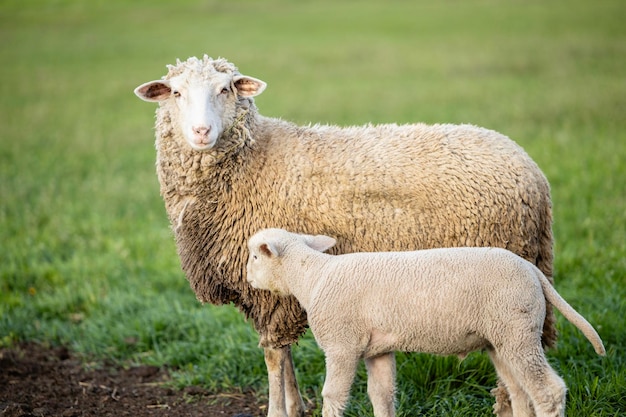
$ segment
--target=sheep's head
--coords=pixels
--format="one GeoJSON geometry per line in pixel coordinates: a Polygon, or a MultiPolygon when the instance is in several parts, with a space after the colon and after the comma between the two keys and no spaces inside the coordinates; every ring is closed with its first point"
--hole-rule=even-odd
{"type": "Polygon", "coordinates": [[[265,289],[283,295],[288,295],[289,291],[284,279],[285,274],[290,273],[285,267],[283,260],[288,248],[295,248],[295,252],[290,250],[291,256],[297,256],[298,248],[305,246],[320,252],[324,252],[336,244],[335,239],[322,235],[310,235],[290,233],[282,229],[265,229],[258,232],[250,238],[248,242],[249,256],[247,266],[247,279],[251,286],[258,289],[265,289]]]}
{"type": "Polygon", "coordinates": [[[158,102],[162,105],[169,105],[178,115],[175,119],[180,123],[177,127],[189,145],[194,149],[200,151],[211,150],[223,133],[237,122],[237,105],[262,93],[267,83],[255,78],[239,74],[236,67],[224,59],[214,60],[205,55],[202,59],[192,57],[183,62],[177,61],[177,65],[168,65],[169,73],[161,80],[150,81],[139,86],[133,91],[140,99],[150,102],[158,102]]]}

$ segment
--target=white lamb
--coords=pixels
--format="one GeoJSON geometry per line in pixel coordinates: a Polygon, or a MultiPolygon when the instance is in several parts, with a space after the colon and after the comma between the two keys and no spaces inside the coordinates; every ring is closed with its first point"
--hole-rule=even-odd
{"type": "Polygon", "coordinates": [[[342,416],[358,362],[364,357],[368,373],[368,392],[376,417],[394,415],[394,351],[414,351],[463,356],[477,349],[486,349],[499,375],[509,390],[514,416],[564,416],[566,388],[563,381],[548,364],[541,345],[546,300],[583,332],[600,355],[606,354],[601,339],[591,325],[560,296],[537,267],[507,250],[496,248],[450,248],[403,252],[384,252],[332,255],[321,253],[335,245],[335,240],[329,236],[294,234],[281,229],[265,229],[251,237],[248,244],[250,254],[247,266],[247,279],[253,287],[296,297],[305,309],[315,339],[326,355],[327,375],[323,390],[323,417],[342,416]]]}

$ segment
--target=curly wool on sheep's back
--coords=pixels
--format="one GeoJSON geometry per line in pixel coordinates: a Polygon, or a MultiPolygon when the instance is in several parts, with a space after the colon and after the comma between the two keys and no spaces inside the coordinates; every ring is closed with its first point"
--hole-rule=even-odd
{"type": "MultiPolygon", "coordinates": [[[[517,144],[497,132],[468,125],[370,125],[362,127],[302,126],[260,115],[252,98],[237,98],[236,112],[213,150],[198,152],[189,148],[177,127],[177,108],[172,102],[164,101],[158,109],[156,126],[157,168],[161,191],[174,232],[182,267],[199,300],[216,304],[234,303],[252,320],[261,337],[261,345],[279,347],[293,343],[305,330],[306,316],[294,298],[281,298],[250,288],[245,279],[246,239],[261,228],[278,227],[301,233],[333,235],[339,237],[335,252],[402,250],[455,246],[493,246],[507,248],[539,266],[546,276],[552,277],[552,217],[549,185],[539,168],[517,144]]],[[[236,67],[224,60],[193,59],[170,66],[166,78],[191,72],[209,77],[216,71],[238,74],[236,67]]],[[[552,345],[556,337],[553,316],[549,312],[543,341],[552,345]]]]}

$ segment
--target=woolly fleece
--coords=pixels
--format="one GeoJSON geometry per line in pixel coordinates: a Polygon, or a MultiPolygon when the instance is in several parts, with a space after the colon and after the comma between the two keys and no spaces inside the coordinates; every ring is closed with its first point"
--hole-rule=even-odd
{"type": "MultiPolygon", "coordinates": [[[[213,149],[201,152],[193,151],[186,143],[178,126],[178,110],[173,99],[162,101],[157,111],[156,132],[157,170],[162,196],[173,228],[182,267],[199,300],[215,304],[233,303],[252,320],[264,347],[281,347],[294,343],[305,330],[306,315],[296,300],[251,288],[245,280],[246,239],[260,229],[274,227],[301,233],[331,235],[338,238],[334,252],[409,250],[459,246],[489,246],[506,248],[537,265],[547,277],[552,277],[552,217],[549,184],[539,168],[521,147],[497,132],[469,125],[372,125],[345,128],[318,125],[304,126],[260,115],[252,99],[238,97],[234,113],[224,115],[226,128],[213,149]]],[[[214,60],[206,56],[202,59],[193,58],[170,67],[166,79],[183,74],[187,77],[209,77],[217,71],[237,76],[238,68],[222,59],[214,60]]],[[[549,311],[543,341],[550,346],[556,340],[554,317],[549,311]]]]}

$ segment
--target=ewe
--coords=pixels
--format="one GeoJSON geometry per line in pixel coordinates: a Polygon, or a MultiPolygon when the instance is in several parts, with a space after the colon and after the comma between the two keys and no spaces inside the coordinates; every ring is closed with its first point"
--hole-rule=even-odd
{"type": "Polygon", "coordinates": [[[335,256],[321,253],[335,245],[335,240],[327,236],[294,234],[281,229],[265,229],[251,237],[248,244],[247,280],[255,288],[269,290],[283,296],[294,295],[306,311],[313,335],[326,355],[327,374],[323,390],[323,417],[340,417],[343,413],[359,360],[364,357],[368,373],[368,391],[376,417],[394,416],[394,350],[464,356],[473,350],[486,349],[511,396],[513,416],[564,417],[566,388],[562,380],[549,365],[544,355],[541,343],[546,301],[552,304],[590,340],[599,355],[606,354],[601,339],[591,325],[560,296],[537,267],[509,251],[498,248],[450,248],[403,252],[352,253],[335,256]]]}
{"type": "MultiPolygon", "coordinates": [[[[489,246],[507,248],[538,266],[548,278],[552,275],[552,217],[549,185],[541,171],[526,153],[510,139],[493,131],[468,125],[370,125],[362,127],[303,126],[260,115],[252,99],[266,88],[264,81],[240,74],[235,66],[225,60],[206,57],[177,62],[163,79],[137,86],[135,93],[144,100],[159,103],[156,121],[157,171],[162,195],[174,234],[182,267],[199,301],[220,304],[234,303],[252,321],[265,352],[269,381],[269,417],[301,416],[305,411],[295,378],[290,347],[306,329],[306,314],[294,298],[285,298],[251,288],[245,279],[246,239],[260,228],[279,227],[303,233],[337,235],[336,252],[405,250],[457,246],[489,246]]],[[[553,313],[548,309],[542,342],[550,347],[556,339],[553,313]]],[[[498,414],[506,415],[509,409],[507,392],[501,387],[495,394],[498,414]]]]}

